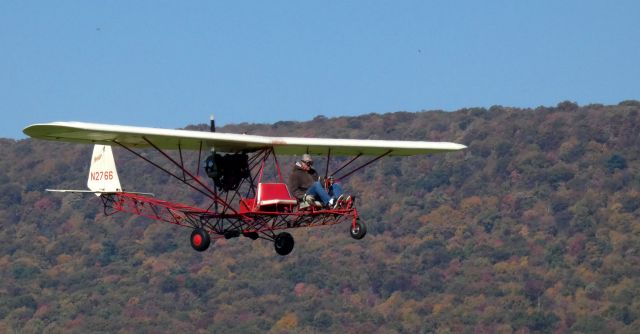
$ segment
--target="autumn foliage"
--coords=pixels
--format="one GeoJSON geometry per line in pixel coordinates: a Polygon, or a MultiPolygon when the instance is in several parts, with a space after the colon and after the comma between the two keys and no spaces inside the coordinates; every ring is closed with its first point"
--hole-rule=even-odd
{"type": "MultiPolygon", "coordinates": [[[[32,140],[0,140],[0,333],[176,332],[283,333],[337,332],[360,333],[429,333],[638,332],[640,318],[640,101],[625,101],[613,106],[561,103],[554,107],[519,109],[496,106],[447,112],[394,113],[334,118],[318,117],[311,121],[229,125],[218,131],[290,136],[449,141],[462,143],[470,147],[463,152],[441,155],[384,159],[345,181],[344,187],[358,196],[358,206],[368,226],[368,235],[358,242],[349,237],[347,225],[291,231],[296,239],[295,249],[287,258],[276,255],[270,243],[243,238],[219,241],[203,254],[191,250],[188,230],[122,214],[106,217],[96,196],[44,194],[43,188],[84,188],[92,147],[32,140]]],[[[180,200],[188,204],[202,204],[203,199],[120,148],[114,149],[122,183],[127,190],[155,192],[160,199],[180,200]]],[[[286,176],[293,160],[282,158],[286,176]]],[[[189,128],[207,130],[204,124],[189,128]]],[[[198,156],[186,158],[194,164],[198,156]]]]}

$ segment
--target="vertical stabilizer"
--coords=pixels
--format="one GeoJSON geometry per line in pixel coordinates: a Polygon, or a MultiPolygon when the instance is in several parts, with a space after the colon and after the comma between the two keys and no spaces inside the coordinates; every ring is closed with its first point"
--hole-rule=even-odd
{"type": "MultiPolygon", "coordinates": [[[[103,145],[95,145],[93,151],[89,176],[87,183],[87,187],[92,191],[99,192],[120,192],[122,191],[116,168],[111,146],[103,145]]],[[[99,196],[101,194],[95,194],[99,196]]]]}

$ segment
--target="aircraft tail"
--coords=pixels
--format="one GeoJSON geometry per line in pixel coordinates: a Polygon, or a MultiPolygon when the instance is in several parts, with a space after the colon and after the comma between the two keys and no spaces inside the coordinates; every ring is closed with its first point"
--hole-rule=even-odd
{"type": "Polygon", "coordinates": [[[87,185],[88,188],[99,196],[100,193],[121,192],[122,190],[117,171],[113,155],[111,146],[105,145],[95,145],[92,156],[90,170],[87,185]]]}
{"type": "MultiPolygon", "coordinates": [[[[105,145],[98,145],[96,144],[92,153],[90,170],[87,182],[87,186],[89,190],[48,189],[45,190],[49,192],[74,193],[92,193],[98,196],[111,193],[119,193],[123,192],[119,179],[111,146],[105,145]]],[[[132,194],[154,196],[154,193],[136,192],[126,192],[132,194]]]]}

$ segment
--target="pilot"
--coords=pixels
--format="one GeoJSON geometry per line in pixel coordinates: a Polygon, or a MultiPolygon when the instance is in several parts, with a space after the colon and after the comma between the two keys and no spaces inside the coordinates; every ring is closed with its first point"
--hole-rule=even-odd
{"type": "Polygon", "coordinates": [[[326,179],[326,188],[322,184],[317,172],[313,167],[313,160],[309,154],[303,154],[302,159],[296,163],[289,178],[289,188],[292,192],[294,197],[301,201],[310,201],[320,200],[325,207],[335,208],[342,202],[342,188],[338,183],[334,183],[332,178],[326,179]],[[310,196],[313,198],[308,198],[310,196]]]}

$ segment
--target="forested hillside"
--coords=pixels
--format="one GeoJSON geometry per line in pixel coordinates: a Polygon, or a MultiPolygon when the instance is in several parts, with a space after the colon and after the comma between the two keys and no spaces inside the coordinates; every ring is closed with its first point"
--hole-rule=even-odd
{"type": "MultiPolygon", "coordinates": [[[[98,332],[167,333],[311,333],[316,332],[381,333],[526,333],[530,332],[637,333],[640,320],[640,101],[625,101],[613,106],[594,105],[580,106],[567,101],[550,108],[522,109],[500,107],[465,109],[454,112],[405,112],[334,118],[317,117],[313,121],[228,125],[218,131],[290,136],[449,141],[468,145],[464,152],[441,155],[384,159],[345,181],[345,189],[358,195],[360,213],[368,224],[368,235],[361,241],[350,238],[347,225],[290,231],[297,240],[292,255],[276,256],[271,243],[243,238],[218,241],[205,253],[197,253],[189,247],[189,230],[121,214],[105,218],[99,198],[88,196],[43,193],[44,188],[84,189],[92,147],[34,140],[0,140],[0,333],[81,333],[98,332]]],[[[122,183],[130,191],[152,191],[161,199],[196,201],[185,189],[122,149],[114,148],[122,183]]],[[[285,174],[289,173],[291,160],[285,160],[285,174]]]]}

